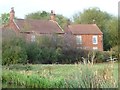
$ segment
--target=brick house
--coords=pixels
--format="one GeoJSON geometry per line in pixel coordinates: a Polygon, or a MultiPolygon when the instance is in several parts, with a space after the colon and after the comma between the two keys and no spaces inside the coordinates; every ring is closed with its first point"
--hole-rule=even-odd
{"type": "Polygon", "coordinates": [[[35,41],[36,37],[37,34],[37,36],[48,35],[46,36],[50,35],[55,34],[63,35],[64,33],[63,29],[61,28],[59,24],[55,21],[55,15],[53,11],[51,11],[51,13],[50,20],[38,20],[28,19],[30,20],[24,19],[14,19],[15,13],[14,9],[12,8],[11,7],[10,15],[10,19],[8,25],[4,26],[4,28],[8,28],[13,30],[17,33],[15,34],[21,34],[25,36],[27,40],[35,41]]]}
{"type": "Polygon", "coordinates": [[[72,36],[73,39],[74,37],[74,43],[76,44],[77,48],[87,49],[98,50],[103,51],[103,34],[100,30],[96,24],[76,24],[74,25],[69,25],[65,28],[66,34],[68,34],[72,36]]]}
{"type": "Polygon", "coordinates": [[[71,25],[67,25],[66,28],[62,29],[59,24],[55,21],[55,15],[53,11],[51,11],[50,20],[34,20],[18,19],[14,20],[15,12],[13,8],[11,8],[10,16],[10,20],[8,25],[4,27],[8,27],[15,31],[17,34],[22,33],[20,34],[24,34],[27,40],[35,41],[36,35],[40,36],[45,35],[50,35],[54,34],[54,33],[58,35],[62,35],[64,37],[69,36],[69,38],[68,38],[70,42],[72,41],[77,48],[88,49],[103,51],[103,34],[100,30],[96,24],[79,24],[71,25]]]}

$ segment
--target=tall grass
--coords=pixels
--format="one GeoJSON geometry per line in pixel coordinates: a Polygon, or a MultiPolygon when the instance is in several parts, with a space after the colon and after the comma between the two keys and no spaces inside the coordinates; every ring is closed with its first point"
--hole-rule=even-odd
{"type": "Polygon", "coordinates": [[[20,65],[15,65],[7,67],[7,70],[5,66],[2,75],[2,82],[4,85],[18,86],[29,88],[116,88],[118,87],[117,80],[115,77],[114,72],[116,71],[113,69],[117,69],[117,68],[113,66],[116,66],[117,64],[113,65],[115,64],[112,62],[110,63],[98,65],[95,65],[90,63],[85,65],[78,63],[80,64],[70,65],[30,65],[26,66],[20,65]],[[8,69],[9,67],[9,71],[8,69]]]}
{"type": "Polygon", "coordinates": [[[118,83],[116,79],[115,80],[113,73],[114,75],[113,71],[114,71],[113,65],[114,67],[114,63],[111,63],[106,66],[103,67],[103,69],[94,68],[94,65],[90,63],[91,64],[87,64],[83,66],[80,64],[76,67],[78,67],[78,72],[73,73],[72,75],[67,78],[69,79],[66,79],[66,81],[70,87],[75,88],[79,88],[77,87],[82,88],[116,88],[118,87],[118,83]]]}

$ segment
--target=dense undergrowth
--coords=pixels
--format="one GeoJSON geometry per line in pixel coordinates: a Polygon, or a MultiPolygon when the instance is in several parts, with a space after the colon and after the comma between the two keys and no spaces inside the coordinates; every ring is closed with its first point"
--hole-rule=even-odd
{"type": "Polygon", "coordinates": [[[80,64],[70,65],[25,65],[12,65],[8,67],[9,66],[3,66],[3,70],[2,77],[3,88],[7,87],[8,86],[15,87],[15,86],[19,87],[30,88],[116,88],[118,87],[117,80],[118,80],[117,75],[118,75],[117,68],[118,70],[117,64],[109,63],[106,64],[96,65],[88,64],[84,65],[80,64]]]}

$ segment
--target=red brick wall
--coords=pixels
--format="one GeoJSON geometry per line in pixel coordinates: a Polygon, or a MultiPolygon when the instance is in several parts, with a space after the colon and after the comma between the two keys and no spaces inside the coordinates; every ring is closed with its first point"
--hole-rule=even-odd
{"type": "MultiPolygon", "coordinates": [[[[97,47],[99,49],[97,50],[103,51],[103,35],[97,35],[98,39],[98,44],[93,44],[92,38],[93,40],[93,35],[81,35],[82,37],[82,44],[78,44],[80,45],[76,44],[78,48],[79,47],[82,47],[88,49],[93,49],[93,47],[97,47]]],[[[74,35],[74,38],[76,42],[76,35],[74,35]]]]}
{"type": "MultiPolygon", "coordinates": [[[[93,41],[92,41],[93,35],[81,35],[82,36],[82,44],[80,44],[78,45],[76,44],[76,35],[68,34],[68,36],[71,36],[69,37],[70,40],[69,41],[73,41],[75,45],[76,44],[75,46],[77,46],[77,47],[82,47],[87,49],[88,48],[88,49],[93,49],[93,47],[97,47],[98,48],[98,50],[103,51],[103,35],[97,35],[98,38],[98,44],[93,44],[93,41]],[[72,38],[71,37],[72,37],[72,38]],[[71,38],[71,39],[70,38],[71,38]]],[[[11,27],[13,30],[15,30],[16,33],[18,33],[19,31],[18,28],[16,26],[12,21],[9,26],[11,27]]],[[[26,36],[26,38],[29,41],[31,40],[31,34],[24,34],[26,36]]],[[[41,36],[41,35],[40,35],[41,36]]],[[[65,35],[66,36],[66,35],[65,35]]]]}
{"type": "MultiPolygon", "coordinates": [[[[67,35],[64,36],[63,34],[64,38],[68,38],[65,40],[69,40],[68,41],[64,43],[69,43],[70,45],[80,47],[88,49],[93,49],[93,47],[97,47],[99,51],[103,51],[103,41],[102,40],[103,36],[101,35],[97,35],[98,39],[98,44],[93,44],[92,38],[93,40],[93,35],[81,35],[82,37],[82,44],[78,44],[80,45],[76,44],[76,35],[72,36],[74,35],[69,35],[65,36],[67,35]],[[74,44],[75,45],[73,45],[73,44],[74,44]]],[[[28,34],[24,33],[24,34],[26,37],[27,41],[30,41],[31,39],[31,35],[33,34],[28,34]]],[[[43,34],[39,34],[39,36],[46,36],[43,34]]],[[[47,36],[49,36],[48,34],[47,36]]]]}
{"type": "Polygon", "coordinates": [[[19,30],[13,21],[11,21],[10,20],[9,25],[8,27],[13,30],[18,34],[20,31],[19,30]]]}

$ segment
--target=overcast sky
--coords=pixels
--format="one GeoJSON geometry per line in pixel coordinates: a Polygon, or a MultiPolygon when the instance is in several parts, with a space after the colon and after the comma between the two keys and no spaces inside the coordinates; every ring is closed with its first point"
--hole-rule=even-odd
{"type": "Polygon", "coordinates": [[[69,18],[71,18],[75,13],[79,12],[83,12],[83,10],[91,7],[97,7],[101,9],[99,10],[105,11],[113,15],[117,16],[118,14],[118,3],[120,0],[0,0],[0,13],[8,13],[10,12],[10,8],[14,6],[15,12],[16,17],[20,18],[24,18],[25,15],[29,13],[39,11],[44,11],[42,10],[49,12],[52,10],[54,10],[56,14],[61,14],[69,18]]]}

